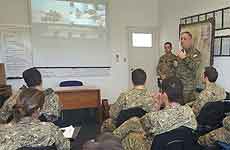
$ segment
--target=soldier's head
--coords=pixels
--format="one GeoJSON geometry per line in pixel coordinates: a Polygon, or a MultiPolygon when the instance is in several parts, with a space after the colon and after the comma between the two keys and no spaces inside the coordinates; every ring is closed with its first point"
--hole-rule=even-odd
{"type": "Polygon", "coordinates": [[[183,104],[182,102],[183,98],[183,84],[179,78],[175,77],[171,77],[164,79],[162,82],[162,94],[163,92],[162,96],[163,96],[162,98],[164,102],[165,103],[169,103],[174,102],[178,103],[183,104]]]}
{"type": "Polygon", "coordinates": [[[121,140],[117,137],[112,134],[113,133],[106,132],[104,133],[103,133],[99,136],[96,138],[96,141],[100,143],[99,148],[100,146],[100,150],[109,150],[107,149],[114,150],[120,150],[124,149],[122,147],[121,140]]]}
{"type": "Polygon", "coordinates": [[[26,70],[23,72],[23,78],[28,87],[36,87],[34,88],[39,87],[41,88],[42,84],[42,80],[41,73],[35,68],[31,68],[26,70]]]}
{"type": "Polygon", "coordinates": [[[147,76],[144,70],[142,69],[135,69],[132,73],[132,81],[134,86],[146,85],[145,84],[147,76]]]}
{"type": "Polygon", "coordinates": [[[39,111],[41,110],[44,103],[45,96],[43,92],[34,88],[27,88],[23,89],[19,96],[18,100],[16,102],[15,106],[13,107],[14,109],[14,119],[17,123],[18,120],[19,122],[21,118],[29,116],[37,119],[39,115],[39,111]]]}
{"type": "Polygon", "coordinates": [[[180,40],[182,48],[185,49],[192,48],[193,47],[193,43],[192,34],[189,32],[182,32],[180,36],[180,40]]]}
{"type": "Polygon", "coordinates": [[[212,83],[216,82],[216,81],[218,77],[218,73],[216,69],[214,67],[210,66],[209,67],[205,67],[203,77],[203,82],[207,83],[205,82],[211,82],[212,83]]]}
{"type": "Polygon", "coordinates": [[[165,44],[164,42],[164,47],[165,53],[171,53],[172,47],[172,43],[170,42],[166,42],[165,44]]]}

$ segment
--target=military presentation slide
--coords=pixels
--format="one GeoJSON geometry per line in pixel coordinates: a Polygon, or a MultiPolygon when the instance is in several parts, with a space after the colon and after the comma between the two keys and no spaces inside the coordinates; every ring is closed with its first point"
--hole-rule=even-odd
{"type": "Polygon", "coordinates": [[[96,27],[105,27],[106,23],[106,8],[105,4],[101,3],[89,3],[73,1],[51,0],[32,0],[32,23],[43,23],[54,24],[75,25],[83,26],[96,27]]]}

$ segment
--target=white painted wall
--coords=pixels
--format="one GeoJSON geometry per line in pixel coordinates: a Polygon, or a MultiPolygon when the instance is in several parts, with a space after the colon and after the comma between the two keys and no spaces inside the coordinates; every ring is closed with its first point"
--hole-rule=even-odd
{"type": "MultiPolygon", "coordinates": [[[[177,0],[160,0],[159,3],[159,14],[161,31],[160,34],[160,45],[167,41],[172,41],[175,50],[178,49],[179,41],[179,28],[180,18],[207,12],[221,8],[228,7],[230,6],[230,0],[177,0]]],[[[218,83],[225,87],[228,90],[230,90],[230,79],[229,81],[230,72],[229,68],[230,62],[230,57],[217,57],[219,58],[214,58],[214,63],[215,67],[219,70],[219,76],[218,83]]],[[[163,52],[162,50],[161,53],[163,52]]]]}
{"type": "MultiPolygon", "coordinates": [[[[111,40],[111,47],[113,52],[112,63],[112,71],[111,76],[107,77],[87,78],[78,78],[78,80],[82,80],[86,85],[95,85],[101,89],[101,93],[103,98],[108,98],[110,101],[110,103],[114,102],[119,94],[124,90],[128,88],[128,62],[124,61],[125,57],[127,60],[127,37],[126,28],[127,26],[148,27],[150,26],[155,27],[158,25],[158,4],[158,0],[110,0],[109,2],[111,33],[110,32],[111,40]],[[120,61],[117,63],[115,59],[115,53],[120,54],[120,61]]],[[[0,0],[0,24],[24,24],[28,25],[30,21],[29,20],[29,11],[28,0],[0,0]]],[[[44,87],[56,87],[61,80],[68,80],[67,78],[63,79],[57,78],[44,78],[44,87]]],[[[8,83],[13,85],[15,89],[20,86],[24,82],[20,81],[9,81],[8,83]]]]}

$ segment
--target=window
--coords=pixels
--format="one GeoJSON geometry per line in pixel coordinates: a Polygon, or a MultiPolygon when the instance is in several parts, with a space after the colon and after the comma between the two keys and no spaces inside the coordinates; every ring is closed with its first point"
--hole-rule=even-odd
{"type": "Polygon", "coordinates": [[[153,37],[152,33],[134,33],[136,32],[132,33],[132,38],[131,36],[132,40],[132,47],[138,47],[147,48],[151,48],[152,46],[152,37],[153,39],[152,35],[153,37]]]}

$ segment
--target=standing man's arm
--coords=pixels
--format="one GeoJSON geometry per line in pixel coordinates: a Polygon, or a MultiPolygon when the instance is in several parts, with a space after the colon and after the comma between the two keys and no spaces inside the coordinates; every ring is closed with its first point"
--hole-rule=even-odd
{"type": "Polygon", "coordinates": [[[195,53],[190,56],[192,57],[186,57],[184,60],[185,63],[189,69],[193,71],[197,71],[201,62],[201,55],[199,51],[195,52],[195,53]]]}
{"type": "Polygon", "coordinates": [[[156,71],[158,76],[160,75],[160,66],[163,62],[164,63],[162,56],[161,56],[158,63],[156,71]]]}

